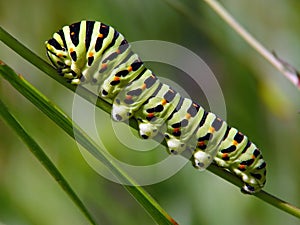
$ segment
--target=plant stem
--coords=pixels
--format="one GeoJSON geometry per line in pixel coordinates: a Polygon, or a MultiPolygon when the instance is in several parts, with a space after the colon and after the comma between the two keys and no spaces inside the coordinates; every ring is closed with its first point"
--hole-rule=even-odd
{"type": "Polygon", "coordinates": [[[238,23],[218,1],[214,0],[202,0],[205,2],[235,31],[252,47],[268,61],[280,72],[291,82],[299,89],[300,89],[300,77],[298,71],[282,60],[278,58],[275,54],[273,54],[269,51],[258,41],[244,28],[238,23]]]}

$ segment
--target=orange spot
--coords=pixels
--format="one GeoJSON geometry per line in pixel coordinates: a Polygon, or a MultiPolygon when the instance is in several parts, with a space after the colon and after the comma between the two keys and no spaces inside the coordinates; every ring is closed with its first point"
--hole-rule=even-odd
{"type": "Polygon", "coordinates": [[[115,81],[119,81],[120,79],[120,78],[116,76],[112,79],[115,81]]]}
{"type": "Polygon", "coordinates": [[[228,157],[228,153],[224,153],[223,155],[222,153],[222,157],[223,159],[228,157]]]}
{"type": "Polygon", "coordinates": [[[180,128],[175,128],[174,127],[173,132],[179,132],[180,130],[180,128]]]}
{"type": "Polygon", "coordinates": [[[154,113],[148,113],[147,117],[154,117],[154,113]]]}
{"type": "Polygon", "coordinates": [[[62,57],[64,55],[60,53],[59,54],[58,52],[57,57],[62,57]]]}
{"type": "Polygon", "coordinates": [[[242,170],[246,168],[246,166],[244,165],[239,165],[238,168],[242,170]]]}
{"type": "Polygon", "coordinates": [[[70,52],[74,52],[74,49],[72,48],[69,49],[70,52]]]}
{"type": "Polygon", "coordinates": [[[210,133],[214,133],[215,132],[215,128],[214,127],[210,127],[209,129],[210,133]]]}
{"type": "Polygon", "coordinates": [[[94,53],[93,55],[93,52],[89,52],[88,55],[89,57],[93,57],[94,53]]]}
{"type": "Polygon", "coordinates": [[[251,158],[254,159],[256,158],[255,155],[252,155],[251,158]]]}
{"type": "Polygon", "coordinates": [[[116,51],[117,54],[120,54],[121,52],[118,48],[116,51]]]}
{"type": "Polygon", "coordinates": [[[76,32],[71,32],[72,37],[75,33],[76,32]]]}
{"type": "Polygon", "coordinates": [[[167,101],[166,99],[162,99],[161,102],[162,105],[164,105],[168,102],[167,101]]]}
{"type": "Polygon", "coordinates": [[[201,147],[205,145],[205,142],[203,141],[199,141],[198,143],[198,147],[201,147]]]}
{"type": "Polygon", "coordinates": [[[101,66],[102,70],[103,69],[107,68],[107,64],[105,63],[104,62],[101,66]]]}
{"type": "Polygon", "coordinates": [[[126,95],[126,99],[128,100],[132,99],[132,96],[130,95],[126,95]]]}
{"type": "Polygon", "coordinates": [[[239,145],[238,144],[238,142],[234,140],[233,140],[232,144],[235,146],[239,145]]]}
{"type": "Polygon", "coordinates": [[[191,118],[191,114],[188,113],[185,115],[186,119],[190,119],[191,118]]]}
{"type": "Polygon", "coordinates": [[[129,72],[132,71],[132,66],[129,66],[127,69],[129,72]]]}
{"type": "Polygon", "coordinates": [[[103,38],[103,34],[99,33],[98,36],[99,38],[103,38]]]}
{"type": "Polygon", "coordinates": [[[142,90],[146,89],[146,87],[147,87],[145,83],[143,83],[141,87],[142,90]]]}

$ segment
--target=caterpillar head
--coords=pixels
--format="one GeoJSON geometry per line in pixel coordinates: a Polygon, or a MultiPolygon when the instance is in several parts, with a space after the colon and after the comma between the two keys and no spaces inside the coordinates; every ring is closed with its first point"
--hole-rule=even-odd
{"type": "Polygon", "coordinates": [[[152,138],[156,136],[158,134],[158,130],[156,126],[152,124],[148,123],[140,123],[139,126],[139,132],[141,137],[145,139],[152,138]]]}
{"type": "Polygon", "coordinates": [[[119,105],[113,104],[112,111],[111,116],[112,114],[112,118],[116,121],[124,121],[128,119],[132,116],[132,112],[128,109],[129,108],[123,105],[119,105]]]}
{"type": "Polygon", "coordinates": [[[62,47],[61,47],[60,43],[57,43],[58,47],[58,49],[57,49],[53,46],[55,42],[58,42],[53,38],[45,42],[46,48],[46,52],[48,57],[54,66],[58,68],[62,67],[70,67],[72,62],[72,61],[66,49],[62,47]]]}
{"type": "Polygon", "coordinates": [[[61,75],[67,79],[73,84],[77,85],[86,80],[86,79],[82,74],[81,68],[79,68],[77,64],[73,62],[67,50],[63,47],[62,46],[63,44],[57,41],[57,40],[53,38],[45,42],[48,57],[52,63],[56,68],[61,75]],[[53,47],[56,46],[57,48],[53,47]]]}
{"type": "Polygon", "coordinates": [[[199,170],[203,170],[207,168],[211,163],[213,159],[212,156],[202,151],[198,151],[194,153],[194,167],[198,168],[199,170]]]}
{"type": "Polygon", "coordinates": [[[66,48],[64,47],[63,46],[63,42],[56,33],[55,33],[53,38],[52,38],[45,42],[46,50],[47,55],[50,60],[55,67],[58,68],[66,68],[71,66],[72,62],[72,60],[66,48]]]}

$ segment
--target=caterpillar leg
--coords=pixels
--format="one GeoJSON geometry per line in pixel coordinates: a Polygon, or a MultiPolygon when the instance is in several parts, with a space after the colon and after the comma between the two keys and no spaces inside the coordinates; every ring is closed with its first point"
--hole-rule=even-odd
{"type": "Polygon", "coordinates": [[[150,123],[145,123],[139,122],[139,130],[140,136],[144,139],[152,138],[156,136],[158,133],[161,127],[158,127],[157,125],[150,123]]]}
{"type": "Polygon", "coordinates": [[[194,153],[193,158],[193,166],[200,170],[204,170],[211,164],[213,160],[213,156],[203,151],[198,151],[194,153]]]}

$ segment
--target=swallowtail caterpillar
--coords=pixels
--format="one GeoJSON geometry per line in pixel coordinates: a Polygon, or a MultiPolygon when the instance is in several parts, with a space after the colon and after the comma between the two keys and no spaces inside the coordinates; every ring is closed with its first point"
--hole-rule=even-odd
{"type": "Polygon", "coordinates": [[[242,191],[251,194],[259,192],[266,182],[266,164],[259,149],[244,135],[235,128],[229,126],[214,114],[206,111],[198,104],[187,98],[183,97],[169,86],[163,83],[148,69],[144,65],[138,55],[131,51],[131,47],[122,34],[110,26],[94,21],[82,21],[64,27],[55,33],[51,39],[46,42],[47,55],[60,74],[70,82],[75,85],[89,82],[99,86],[100,98],[112,100],[112,118],[117,121],[124,121],[133,116],[138,122],[140,136],[145,139],[155,137],[159,132],[164,134],[170,154],[179,154],[188,149],[192,150],[193,164],[195,168],[204,169],[213,161],[219,166],[224,168],[237,175],[243,182],[242,191]],[[95,63],[98,69],[93,73],[89,72],[95,63]]]}

